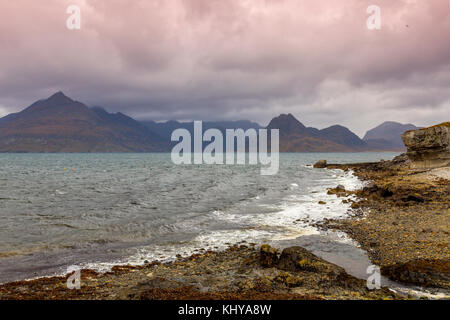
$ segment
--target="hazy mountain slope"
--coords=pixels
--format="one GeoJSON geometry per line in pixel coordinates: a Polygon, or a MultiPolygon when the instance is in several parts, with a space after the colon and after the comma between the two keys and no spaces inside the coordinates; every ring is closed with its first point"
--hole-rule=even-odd
{"type": "Polygon", "coordinates": [[[6,121],[0,122],[0,152],[128,152],[157,151],[163,148],[160,138],[138,122],[121,114],[112,115],[97,109],[92,110],[85,105],[66,96],[61,91],[46,99],[37,101],[24,110],[9,117],[6,121]]]}
{"type": "Polygon", "coordinates": [[[360,151],[366,148],[366,143],[345,127],[339,126],[334,126],[321,130],[315,128],[307,127],[300,122],[291,114],[283,114],[272,119],[267,127],[269,129],[280,129],[280,151],[285,152],[339,152],[360,151]]]}
{"type": "MultiPolygon", "coordinates": [[[[192,137],[194,127],[193,122],[180,122],[171,120],[166,122],[142,121],[142,124],[146,126],[150,130],[154,132],[160,136],[166,141],[170,141],[172,132],[178,128],[182,128],[186,129],[190,132],[192,137]]],[[[246,130],[251,128],[258,129],[262,128],[259,124],[246,120],[238,120],[236,121],[203,121],[202,123],[203,131],[212,128],[219,129],[225,136],[225,129],[236,129],[240,128],[246,130]]]]}
{"type": "Polygon", "coordinates": [[[380,125],[370,130],[368,130],[363,139],[372,149],[380,149],[384,150],[389,149],[401,149],[405,148],[401,137],[403,133],[409,130],[416,130],[420,128],[412,124],[403,124],[396,122],[390,121],[386,121],[380,125]]]}
{"type": "Polygon", "coordinates": [[[330,127],[320,130],[320,135],[321,137],[339,144],[356,149],[367,149],[367,143],[365,142],[347,128],[339,125],[335,125],[330,127]]]}
{"type": "MultiPolygon", "coordinates": [[[[11,114],[0,119],[0,152],[147,152],[170,151],[175,142],[170,141],[172,132],[180,127],[186,129],[193,135],[193,122],[168,121],[164,122],[144,121],[140,122],[122,113],[110,113],[101,107],[89,108],[82,103],[65,96],[61,91],[46,99],[39,100],[20,112],[11,114]]],[[[335,125],[321,130],[311,127],[307,127],[291,114],[281,114],[270,121],[266,129],[280,129],[280,152],[345,152],[373,150],[393,150],[402,148],[401,134],[405,131],[418,128],[410,124],[406,125],[388,121],[366,133],[363,141],[346,127],[335,125]]],[[[261,129],[260,125],[247,119],[237,121],[203,121],[203,131],[212,128],[217,128],[225,134],[225,129],[261,129]]],[[[206,141],[203,145],[210,144],[206,141]]]]}

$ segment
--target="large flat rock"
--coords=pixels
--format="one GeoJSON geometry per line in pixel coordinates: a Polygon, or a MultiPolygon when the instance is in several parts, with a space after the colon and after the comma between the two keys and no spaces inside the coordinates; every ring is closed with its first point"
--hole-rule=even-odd
{"type": "Polygon", "coordinates": [[[403,141],[407,148],[407,155],[411,162],[411,167],[415,169],[419,168],[421,169],[436,168],[450,166],[450,122],[445,122],[445,123],[427,128],[416,130],[407,131],[402,136],[403,141]]]}

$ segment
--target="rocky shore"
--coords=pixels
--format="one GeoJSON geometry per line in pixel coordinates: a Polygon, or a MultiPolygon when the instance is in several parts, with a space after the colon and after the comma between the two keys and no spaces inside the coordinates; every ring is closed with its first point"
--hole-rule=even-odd
{"type": "MultiPolygon", "coordinates": [[[[326,221],[319,226],[323,227],[342,230],[359,243],[368,253],[372,261],[381,267],[381,273],[393,280],[409,284],[431,287],[450,289],[450,136],[450,122],[432,127],[406,132],[402,137],[408,149],[407,153],[399,156],[391,161],[345,165],[329,164],[325,167],[332,169],[352,170],[359,178],[369,183],[364,189],[352,193],[357,195],[358,199],[352,203],[354,218],[344,220],[326,221]]],[[[344,190],[333,189],[328,192],[343,196],[350,194],[344,190]]]]}
{"type": "MultiPolygon", "coordinates": [[[[450,238],[449,234],[450,230],[450,182],[439,175],[434,175],[431,171],[414,173],[407,169],[391,168],[386,162],[377,164],[345,165],[328,165],[329,168],[340,168],[344,170],[353,170],[358,177],[369,182],[368,186],[353,193],[359,198],[351,204],[354,217],[346,220],[329,220],[321,223],[319,227],[342,230],[359,243],[367,252],[372,262],[380,266],[382,274],[393,280],[409,284],[450,289],[450,238]]],[[[351,192],[333,189],[329,191],[343,197],[351,192]]]]}
{"type": "Polygon", "coordinates": [[[137,267],[125,266],[113,268],[111,272],[100,274],[90,270],[81,271],[81,289],[67,289],[67,280],[69,276],[45,278],[35,280],[10,283],[0,286],[0,299],[137,299],[177,300],[192,299],[225,299],[240,300],[265,299],[269,300],[282,299],[403,299],[388,289],[369,290],[366,285],[366,281],[361,280],[347,274],[344,269],[319,258],[301,247],[293,247],[285,249],[281,253],[266,244],[259,248],[252,245],[235,245],[224,251],[218,252],[208,251],[169,263],[151,263],[137,267]]]}
{"type": "MultiPolygon", "coordinates": [[[[221,252],[206,251],[168,263],[149,263],[143,266],[116,266],[109,272],[102,274],[89,270],[81,270],[81,289],[67,289],[67,280],[70,275],[9,283],[0,286],[0,300],[11,299],[168,299],[385,299],[405,299],[388,289],[369,290],[365,281],[347,274],[343,268],[328,262],[299,247],[285,248],[282,253],[267,245],[258,248],[253,244],[239,244],[221,252]]],[[[372,182],[362,190],[348,192],[341,187],[329,190],[330,194],[343,197],[343,201],[352,201],[353,217],[343,220],[328,220],[317,226],[321,228],[342,230],[359,243],[368,253],[372,261],[381,267],[382,274],[394,280],[411,284],[449,289],[450,262],[449,241],[449,181],[441,177],[442,173],[435,174],[431,171],[413,173],[408,169],[393,166],[393,161],[369,164],[339,165],[327,165],[327,168],[352,169],[361,179],[372,182]],[[349,194],[355,194],[359,200],[347,200],[349,194]]]]}

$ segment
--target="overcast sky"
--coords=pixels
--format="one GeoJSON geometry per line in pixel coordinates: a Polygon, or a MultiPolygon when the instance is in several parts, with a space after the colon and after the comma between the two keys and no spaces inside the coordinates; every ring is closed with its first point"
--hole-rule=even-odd
{"type": "Polygon", "coordinates": [[[110,111],[120,111],[138,119],[169,120],[212,120],[251,119],[265,126],[271,118],[281,113],[291,113],[306,125],[322,128],[335,124],[343,124],[359,135],[386,120],[391,120],[424,126],[450,120],[450,0],[163,0],[13,0],[0,0],[0,116],[21,110],[35,101],[61,90],[69,96],[90,106],[99,105],[110,111]],[[69,30],[66,26],[67,8],[71,3],[81,7],[81,30],[69,30]],[[373,4],[381,7],[381,30],[368,30],[366,23],[368,6],[373,4]]]}

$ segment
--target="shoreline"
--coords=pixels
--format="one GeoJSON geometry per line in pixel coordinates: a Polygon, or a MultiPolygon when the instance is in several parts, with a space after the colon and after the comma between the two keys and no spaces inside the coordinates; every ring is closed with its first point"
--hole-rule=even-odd
{"type": "Polygon", "coordinates": [[[266,244],[260,249],[254,246],[234,245],[223,251],[207,251],[201,254],[195,254],[186,258],[180,258],[173,262],[161,263],[149,263],[142,266],[114,266],[110,272],[100,273],[90,270],[81,270],[81,289],[67,289],[67,281],[71,275],[42,278],[28,281],[18,281],[0,285],[0,300],[20,300],[24,299],[43,300],[79,299],[83,300],[98,299],[113,300],[117,299],[148,300],[201,300],[205,299],[222,300],[264,300],[293,299],[300,300],[345,299],[403,299],[405,298],[384,287],[378,290],[368,290],[365,281],[347,274],[343,268],[328,262],[312,254],[300,247],[287,248],[281,253],[266,244]]]}
{"type": "Polygon", "coordinates": [[[419,170],[413,171],[396,165],[389,161],[374,163],[350,164],[327,164],[328,169],[352,170],[358,178],[369,183],[366,187],[355,192],[332,189],[328,192],[335,194],[339,197],[354,194],[358,200],[352,202],[353,215],[346,219],[326,220],[315,225],[320,228],[343,231],[351,238],[360,244],[361,248],[367,252],[372,262],[381,267],[381,274],[392,280],[409,285],[418,285],[424,287],[443,289],[450,294],[450,253],[448,249],[450,244],[449,228],[450,212],[448,205],[450,201],[449,167],[431,170],[419,170]]]}
{"type": "MultiPolygon", "coordinates": [[[[66,281],[72,274],[37,278],[0,284],[0,299],[185,299],[376,299],[401,299],[406,298],[384,287],[380,290],[369,291],[366,287],[366,281],[359,279],[347,274],[344,269],[315,256],[303,249],[306,256],[312,255],[314,261],[311,268],[302,270],[285,270],[277,265],[263,266],[260,261],[265,253],[257,249],[254,244],[244,245],[240,242],[222,251],[205,251],[186,257],[182,257],[170,262],[153,262],[138,266],[116,265],[109,272],[103,273],[88,269],[81,270],[81,278],[82,286],[80,290],[67,290],[66,281]],[[222,285],[224,278],[229,278],[228,284],[222,285]],[[318,262],[320,269],[313,266],[318,262]],[[205,285],[203,278],[209,279],[205,285]]],[[[412,174],[384,166],[387,162],[376,163],[327,165],[328,169],[352,170],[354,175],[363,181],[374,181],[379,186],[375,192],[373,183],[361,190],[351,191],[329,189],[329,194],[336,194],[337,197],[355,195],[357,200],[348,200],[355,214],[343,219],[327,220],[314,225],[320,229],[338,230],[345,232],[348,237],[358,243],[367,253],[371,261],[381,267],[381,273],[390,279],[404,284],[448,290],[448,282],[449,254],[440,251],[431,258],[430,252],[435,252],[436,246],[423,250],[421,255],[412,254],[410,241],[406,243],[403,256],[392,257],[392,243],[382,242],[387,226],[392,234],[400,233],[394,227],[404,228],[411,225],[402,223],[392,224],[389,218],[393,214],[385,213],[387,209],[397,208],[397,199],[409,204],[400,208],[416,209],[425,204],[438,206],[437,211],[442,218],[448,220],[449,211],[443,212],[439,201],[448,201],[448,195],[444,194],[444,199],[437,198],[438,189],[427,201],[402,200],[407,193],[417,194],[417,187],[408,179],[409,188],[405,190],[400,178],[395,185],[390,180],[412,174]],[[378,233],[370,227],[374,217],[385,224],[380,224],[382,232],[378,233]],[[380,195],[384,192],[393,193],[387,197],[380,195]],[[440,200],[435,203],[429,199],[440,200]]],[[[444,229],[443,238],[438,241],[448,241],[448,230],[444,229]]],[[[438,179],[436,187],[446,187],[449,182],[441,184],[438,179]]],[[[429,181],[429,177],[422,177],[419,184],[429,181]]],[[[275,260],[280,257],[280,252],[277,252],[275,260]]],[[[433,225],[440,231],[438,223],[433,225]]]]}
{"type": "MultiPolygon", "coordinates": [[[[192,239],[179,245],[175,244],[170,246],[166,249],[162,246],[155,246],[155,251],[147,248],[134,250],[121,254],[117,254],[110,259],[108,255],[100,256],[91,253],[87,254],[77,261],[75,259],[65,260],[65,256],[76,256],[77,252],[65,248],[52,251],[48,254],[44,251],[42,255],[38,250],[37,259],[30,255],[21,255],[11,256],[9,262],[6,260],[3,266],[6,271],[3,275],[0,284],[23,280],[37,279],[43,277],[60,276],[65,275],[66,269],[57,267],[61,261],[67,265],[101,272],[105,272],[115,266],[128,265],[141,265],[148,261],[154,261],[167,262],[175,260],[178,253],[185,257],[197,253],[204,249],[209,250],[225,250],[231,245],[243,243],[251,243],[262,244],[268,241],[279,242],[287,242],[293,240],[300,235],[318,234],[317,229],[309,226],[317,219],[321,219],[321,215],[341,217],[345,215],[349,205],[341,205],[337,199],[333,196],[326,195],[326,190],[337,183],[341,183],[352,189],[360,187],[359,179],[350,174],[343,174],[337,169],[335,173],[326,174],[330,181],[317,183],[317,187],[311,186],[302,191],[294,191],[300,187],[294,183],[288,186],[294,192],[300,193],[307,198],[315,198],[305,204],[311,204],[314,208],[315,215],[310,218],[302,220],[302,216],[306,209],[300,200],[295,199],[296,202],[290,200],[277,205],[277,213],[264,215],[264,221],[257,220],[251,226],[231,231],[236,231],[236,235],[232,234],[233,237],[223,237],[222,230],[210,232],[205,235],[192,237],[192,239]],[[8,273],[8,269],[13,270],[15,265],[20,266],[24,264],[23,272],[12,272],[8,273]],[[324,200],[329,204],[325,205],[318,204],[318,200],[324,200]],[[26,265],[32,265],[31,269],[25,269],[26,265]],[[277,236],[272,236],[268,231],[272,232],[277,236]]],[[[303,165],[309,171],[313,171],[312,165],[303,165]]]]}

